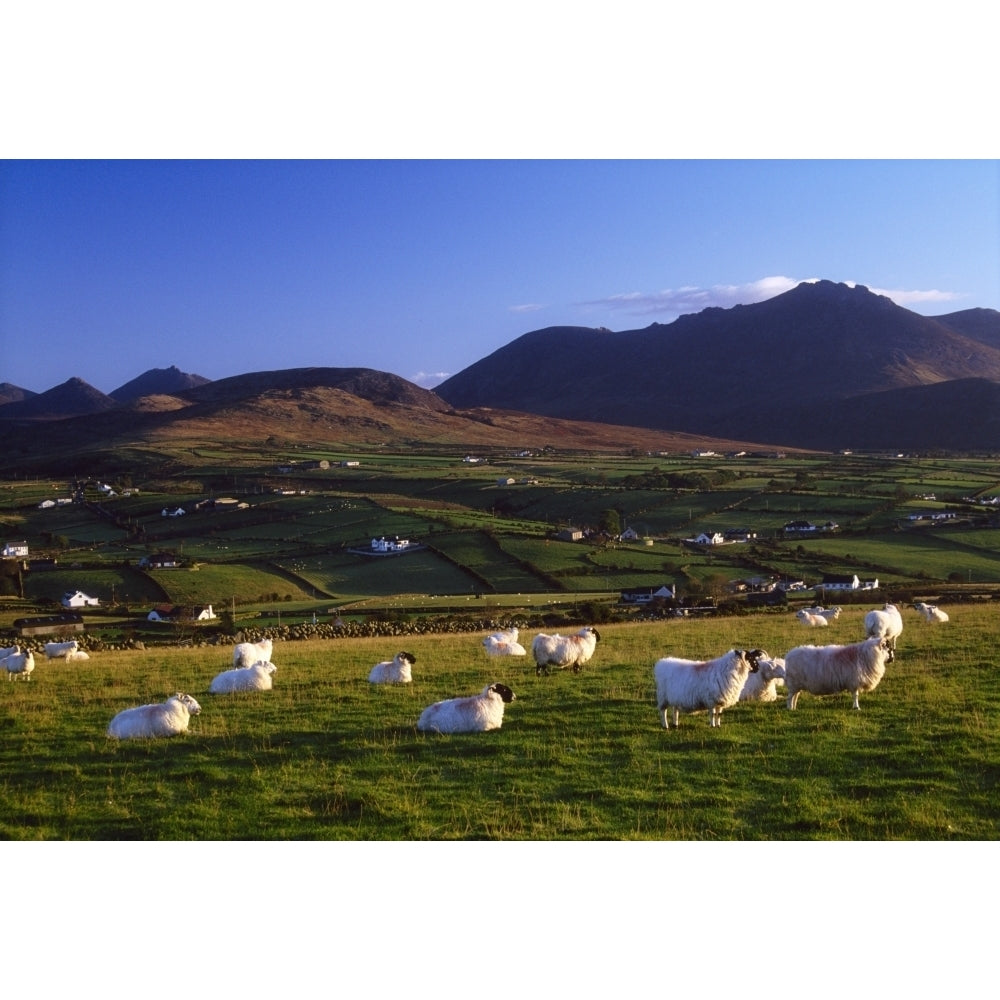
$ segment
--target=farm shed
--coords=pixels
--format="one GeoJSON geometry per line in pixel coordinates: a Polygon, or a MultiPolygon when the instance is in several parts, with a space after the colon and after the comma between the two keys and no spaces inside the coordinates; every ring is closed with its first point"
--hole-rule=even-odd
{"type": "Polygon", "coordinates": [[[16,619],[11,623],[21,637],[68,634],[74,632],[80,632],[84,630],[84,622],[80,615],[69,613],[16,619]]]}

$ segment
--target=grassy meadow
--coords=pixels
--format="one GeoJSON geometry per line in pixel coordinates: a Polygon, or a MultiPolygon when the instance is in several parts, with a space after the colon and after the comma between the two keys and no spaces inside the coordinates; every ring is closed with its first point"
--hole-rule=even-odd
{"type": "Polygon", "coordinates": [[[680,729],[663,730],[654,702],[652,663],[661,656],[713,657],[732,647],[758,646],[778,656],[797,644],[857,641],[862,635],[863,608],[845,608],[841,619],[822,631],[806,629],[789,614],[603,626],[595,657],[581,673],[536,677],[530,658],[488,659],[475,635],[426,635],[397,639],[314,640],[276,644],[274,691],[221,696],[207,694],[211,677],[229,666],[229,646],[95,653],[84,663],[39,660],[31,681],[0,681],[0,838],[21,840],[688,840],[994,840],[1000,832],[1000,685],[995,658],[1000,622],[991,607],[950,607],[951,622],[933,627],[906,609],[899,651],[880,686],[852,712],[848,693],[821,699],[804,694],[793,713],[779,703],[734,706],[713,731],[704,713],[681,717],[680,729]],[[423,707],[442,698],[474,693],[495,679],[510,685],[517,694],[497,732],[446,736],[416,732],[415,723],[423,707]],[[174,739],[118,743],[104,737],[107,722],[121,709],[163,699],[178,689],[193,695],[203,706],[187,733],[174,739]],[[411,686],[368,685],[369,668],[401,647],[417,655],[411,686]]]}

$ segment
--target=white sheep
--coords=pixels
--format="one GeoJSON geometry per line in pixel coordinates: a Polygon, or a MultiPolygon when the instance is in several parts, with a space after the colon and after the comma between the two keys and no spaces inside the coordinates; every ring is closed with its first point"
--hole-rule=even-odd
{"type": "Polygon", "coordinates": [[[479,695],[439,701],[426,708],[417,721],[417,730],[444,733],[475,732],[499,729],[502,724],[505,706],[517,697],[510,688],[500,683],[488,684],[479,695]]]}
{"type": "Polygon", "coordinates": [[[918,602],[912,606],[923,616],[925,621],[931,623],[941,623],[949,621],[949,615],[935,605],[918,602]]]}
{"type": "Polygon", "coordinates": [[[597,629],[587,626],[574,635],[566,637],[541,633],[535,636],[531,646],[536,665],[536,675],[549,674],[549,666],[555,666],[561,669],[571,667],[574,673],[578,673],[581,667],[591,659],[600,638],[597,629]]]}
{"type": "Polygon", "coordinates": [[[242,691],[263,691],[272,690],[273,684],[272,676],[277,668],[271,661],[260,661],[249,667],[234,668],[218,674],[211,682],[209,688],[209,693],[215,694],[242,691]]]}
{"type": "Polygon", "coordinates": [[[190,716],[200,714],[201,708],[197,701],[189,695],[178,692],[162,703],[144,705],[120,711],[111,721],[107,730],[107,737],[119,739],[143,739],[174,736],[187,731],[190,716]]]}
{"type": "Polygon", "coordinates": [[[788,709],[795,709],[801,691],[820,696],[853,691],[853,709],[859,709],[859,693],[873,691],[884,675],[887,664],[893,662],[894,656],[891,638],[875,636],[854,644],[819,646],[807,645],[797,647],[787,652],[785,658],[785,679],[788,709]]]}
{"type": "Polygon", "coordinates": [[[380,662],[371,669],[367,680],[371,683],[412,683],[411,667],[417,662],[414,654],[404,651],[399,651],[395,656],[393,660],[380,662]]]}
{"type": "Polygon", "coordinates": [[[785,659],[780,657],[771,658],[764,653],[758,660],[758,670],[749,674],[739,697],[739,701],[749,701],[772,702],[777,701],[777,684],[784,684],[785,670],[785,659]]]}
{"type": "Polygon", "coordinates": [[[518,642],[519,634],[518,628],[513,626],[508,629],[499,631],[489,635],[481,641],[487,654],[491,656],[526,656],[526,649],[518,642]]]}
{"type": "Polygon", "coordinates": [[[821,606],[816,606],[803,609],[807,612],[814,615],[820,615],[827,619],[828,622],[834,621],[840,618],[842,610],[840,606],[828,609],[821,606]]]}
{"type": "Polygon", "coordinates": [[[13,680],[16,675],[27,681],[35,667],[34,656],[31,650],[22,650],[16,645],[13,650],[0,660],[0,668],[6,669],[8,673],[8,680],[13,680]]]}
{"type": "Polygon", "coordinates": [[[889,640],[893,651],[896,649],[896,641],[903,629],[902,617],[897,606],[891,603],[885,603],[882,609],[869,610],[864,619],[865,633],[867,637],[885,638],[889,640]]]}
{"type": "Polygon", "coordinates": [[[812,613],[806,609],[801,609],[796,612],[796,616],[800,622],[809,627],[825,627],[829,625],[829,622],[825,616],[812,613]]]}
{"type": "Polygon", "coordinates": [[[256,642],[242,642],[235,645],[233,657],[233,668],[247,668],[258,662],[271,662],[273,650],[273,641],[269,638],[263,638],[256,642]]]}
{"type": "Polygon", "coordinates": [[[668,709],[673,709],[673,727],[678,728],[680,711],[689,712],[709,710],[711,727],[720,726],[722,710],[736,704],[749,675],[758,670],[758,660],[767,655],[761,650],[746,651],[734,649],[710,661],[698,661],[672,657],[661,658],[653,667],[657,702],[664,728],[669,728],[668,709]]]}
{"type": "Polygon", "coordinates": [[[79,647],[77,640],[60,642],[46,642],[43,647],[45,656],[48,659],[61,658],[66,657],[68,653],[77,651],[79,647]]]}
{"type": "Polygon", "coordinates": [[[90,659],[89,654],[85,651],[81,649],[77,649],[75,650],[71,650],[66,654],[65,658],[68,662],[75,661],[85,661],[90,659]]]}

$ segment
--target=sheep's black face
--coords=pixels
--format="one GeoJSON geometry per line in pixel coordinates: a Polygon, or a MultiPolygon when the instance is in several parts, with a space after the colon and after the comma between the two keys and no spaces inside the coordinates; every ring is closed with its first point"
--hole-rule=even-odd
{"type": "Polygon", "coordinates": [[[491,686],[490,690],[498,694],[504,703],[509,703],[517,697],[510,688],[502,684],[496,683],[491,686]]]}
{"type": "Polygon", "coordinates": [[[399,660],[404,662],[408,662],[410,665],[414,665],[416,663],[416,659],[415,655],[409,652],[401,651],[398,655],[399,660]]]}
{"type": "Polygon", "coordinates": [[[595,641],[600,641],[600,635],[597,629],[592,627],[588,630],[593,634],[595,641]]]}
{"type": "Polygon", "coordinates": [[[758,672],[759,668],[759,660],[766,657],[765,651],[761,649],[753,649],[755,650],[744,651],[744,655],[748,662],[750,667],[750,672],[758,672]]]}

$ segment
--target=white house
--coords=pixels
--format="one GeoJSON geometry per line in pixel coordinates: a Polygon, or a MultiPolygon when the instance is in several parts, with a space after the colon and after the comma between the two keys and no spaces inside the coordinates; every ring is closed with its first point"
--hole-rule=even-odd
{"type": "Polygon", "coordinates": [[[27,558],[29,555],[29,544],[25,541],[19,542],[6,542],[3,547],[1,555],[5,558],[27,558]]]}
{"type": "Polygon", "coordinates": [[[62,606],[67,608],[94,607],[99,606],[99,599],[88,595],[78,589],[77,591],[65,593],[61,599],[62,606]]]}
{"type": "Polygon", "coordinates": [[[674,590],[665,584],[658,587],[641,587],[624,589],[620,593],[620,602],[626,604],[641,604],[650,603],[656,599],[673,600],[675,596],[674,590]]]}
{"type": "Polygon", "coordinates": [[[175,517],[185,515],[186,511],[183,507],[174,507],[170,508],[163,508],[161,511],[161,517],[175,517]]]}
{"type": "Polygon", "coordinates": [[[722,533],[718,532],[709,533],[703,532],[694,538],[695,544],[704,545],[719,545],[724,543],[725,539],[722,533]]]}
{"type": "Polygon", "coordinates": [[[215,620],[216,616],[211,605],[204,605],[192,607],[185,607],[165,605],[158,605],[148,613],[147,620],[155,622],[195,621],[215,620]]]}
{"type": "Polygon", "coordinates": [[[401,539],[397,536],[389,539],[383,537],[371,539],[371,549],[375,552],[391,552],[400,551],[406,549],[410,544],[409,539],[401,539]]]}

